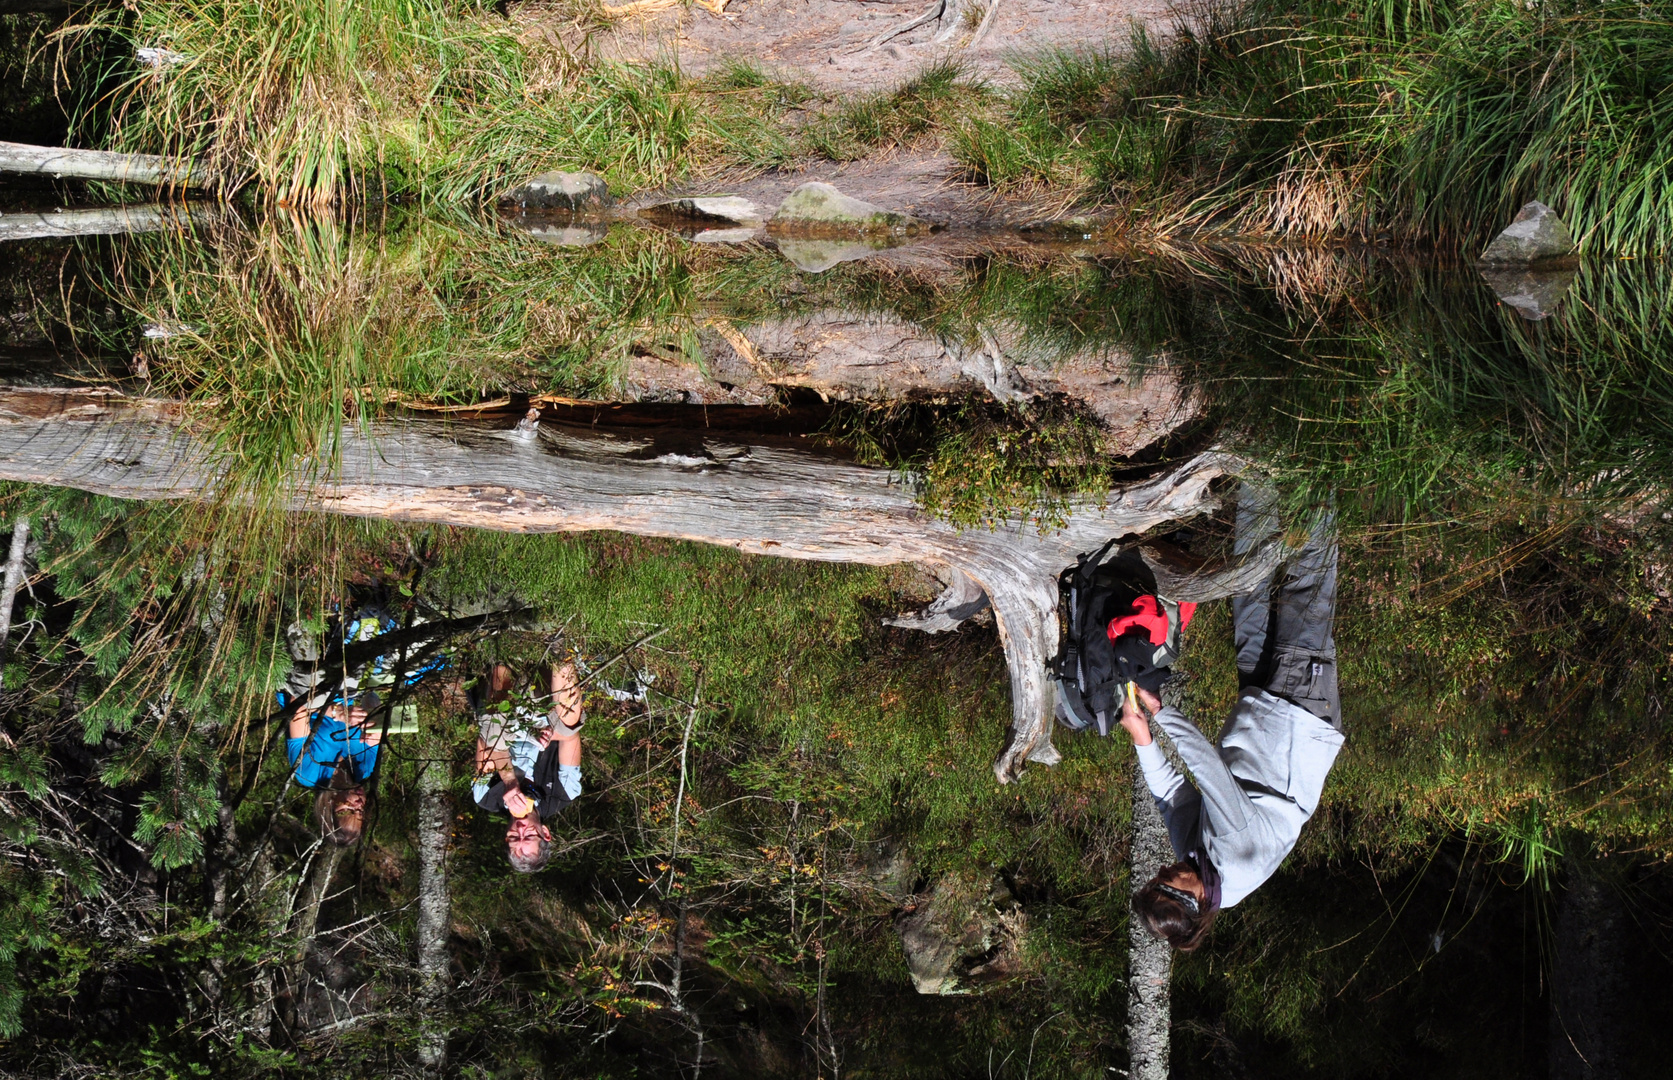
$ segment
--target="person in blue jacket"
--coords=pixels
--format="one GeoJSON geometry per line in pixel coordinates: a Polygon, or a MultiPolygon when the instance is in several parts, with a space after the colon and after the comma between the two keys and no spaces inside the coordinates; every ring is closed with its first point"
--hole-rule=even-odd
{"type": "Polygon", "coordinates": [[[377,695],[368,692],[355,701],[339,702],[315,710],[315,700],[306,700],[290,717],[285,751],[299,785],[317,790],[314,814],[324,838],[343,847],[358,841],[364,826],[367,784],[376,768],[381,730],[367,724],[367,716],[378,707],[377,695]]]}

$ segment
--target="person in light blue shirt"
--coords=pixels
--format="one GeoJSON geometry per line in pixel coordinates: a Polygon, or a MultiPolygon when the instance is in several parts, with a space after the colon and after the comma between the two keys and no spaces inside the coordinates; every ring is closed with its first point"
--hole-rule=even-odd
{"type": "Polygon", "coordinates": [[[530,705],[513,702],[513,675],[506,665],[498,665],[488,674],[486,707],[479,717],[479,736],[474,763],[476,777],[472,796],[482,811],[510,816],[506,838],[508,859],[516,872],[531,873],[546,865],[552,855],[552,834],[545,823],[579,797],[582,791],[580,730],[583,720],[583,697],[572,662],[551,667],[549,697],[536,696],[530,705]]]}
{"type": "MultiPolygon", "coordinates": [[[[1216,741],[1207,739],[1185,715],[1139,687],[1123,711],[1121,725],[1132,736],[1145,781],[1155,799],[1179,862],[1163,867],[1133,898],[1133,910],[1149,931],[1181,951],[1195,950],[1205,938],[1218,912],[1239,903],[1272,876],[1296,844],[1302,828],[1318,808],[1327,777],[1344,742],[1333,627],[1336,604],[1338,551],[1333,514],[1324,513],[1275,577],[1232,603],[1241,691],[1216,741]],[[1147,711],[1178,753],[1188,779],[1153,740],[1147,711]]],[[[1236,553],[1244,553],[1277,529],[1271,506],[1247,490],[1239,505],[1236,553]]]]}

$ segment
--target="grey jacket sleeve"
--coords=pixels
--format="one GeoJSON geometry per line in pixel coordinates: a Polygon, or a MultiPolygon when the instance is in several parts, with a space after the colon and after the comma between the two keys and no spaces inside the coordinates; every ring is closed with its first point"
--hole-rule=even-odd
{"type": "Polygon", "coordinates": [[[1155,715],[1156,721],[1173,744],[1199,790],[1207,811],[1215,820],[1218,834],[1228,834],[1242,830],[1248,823],[1248,797],[1222,758],[1218,748],[1199,731],[1179,709],[1168,705],[1155,715]]]}
{"type": "Polygon", "coordinates": [[[1178,771],[1162,750],[1160,745],[1155,742],[1134,748],[1148,788],[1153,796],[1169,836],[1175,855],[1181,859],[1201,846],[1200,823],[1202,799],[1196,787],[1178,771]]]}

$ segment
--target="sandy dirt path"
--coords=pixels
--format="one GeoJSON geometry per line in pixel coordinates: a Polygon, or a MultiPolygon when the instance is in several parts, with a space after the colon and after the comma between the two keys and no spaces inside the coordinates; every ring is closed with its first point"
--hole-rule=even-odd
{"type": "MultiPolygon", "coordinates": [[[[907,22],[925,10],[928,0],[730,0],[719,15],[702,7],[685,5],[622,20],[596,42],[603,56],[625,59],[669,58],[692,74],[702,73],[731,58],[750,58],[781,77],[803,82],[827,93],[860,92],[892,88],[944,55],[958,55],[974,74],[1003,84],[1009,77],[1008,57],[1049,47],[1117,47],[1125,41],[1134,20],[1153,25],[1166,19],[1168,0],[1003,0],[985,40],[971,50],[932,44],[938,28],[932,24],[904,35],[874,50],[864,51],[868,43],[891,26],[907,22]]],[[[970,35],[962,29],[951,44],[970,35]]]]}

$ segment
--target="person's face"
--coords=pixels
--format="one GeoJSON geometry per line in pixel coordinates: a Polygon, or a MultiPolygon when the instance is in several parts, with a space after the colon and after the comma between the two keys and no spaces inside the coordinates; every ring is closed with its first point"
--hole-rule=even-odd
{"type": "Polygon", "coordinates": [[[532,817],[513,819],[505,835],[509,852],[514,856],[526,859],[532,859],[538,855],[540,842],[552,839],[550,831],[532,817]]]}
{"type": "Polygon", "coordinates": [[[1161,868],[1156,875],[1155,881],[1192,894],[1200,898],[1205,897],[1205,889],[1200,876],[1188,861],[1182,861],[1161,868]]]}
{"type": "Polygon", "coordinates": [[[363,823],[366,795],[362,789],[352,789],[337,796],[334,808],[334,817],[339,827],[358,830],[363,823]]]}

